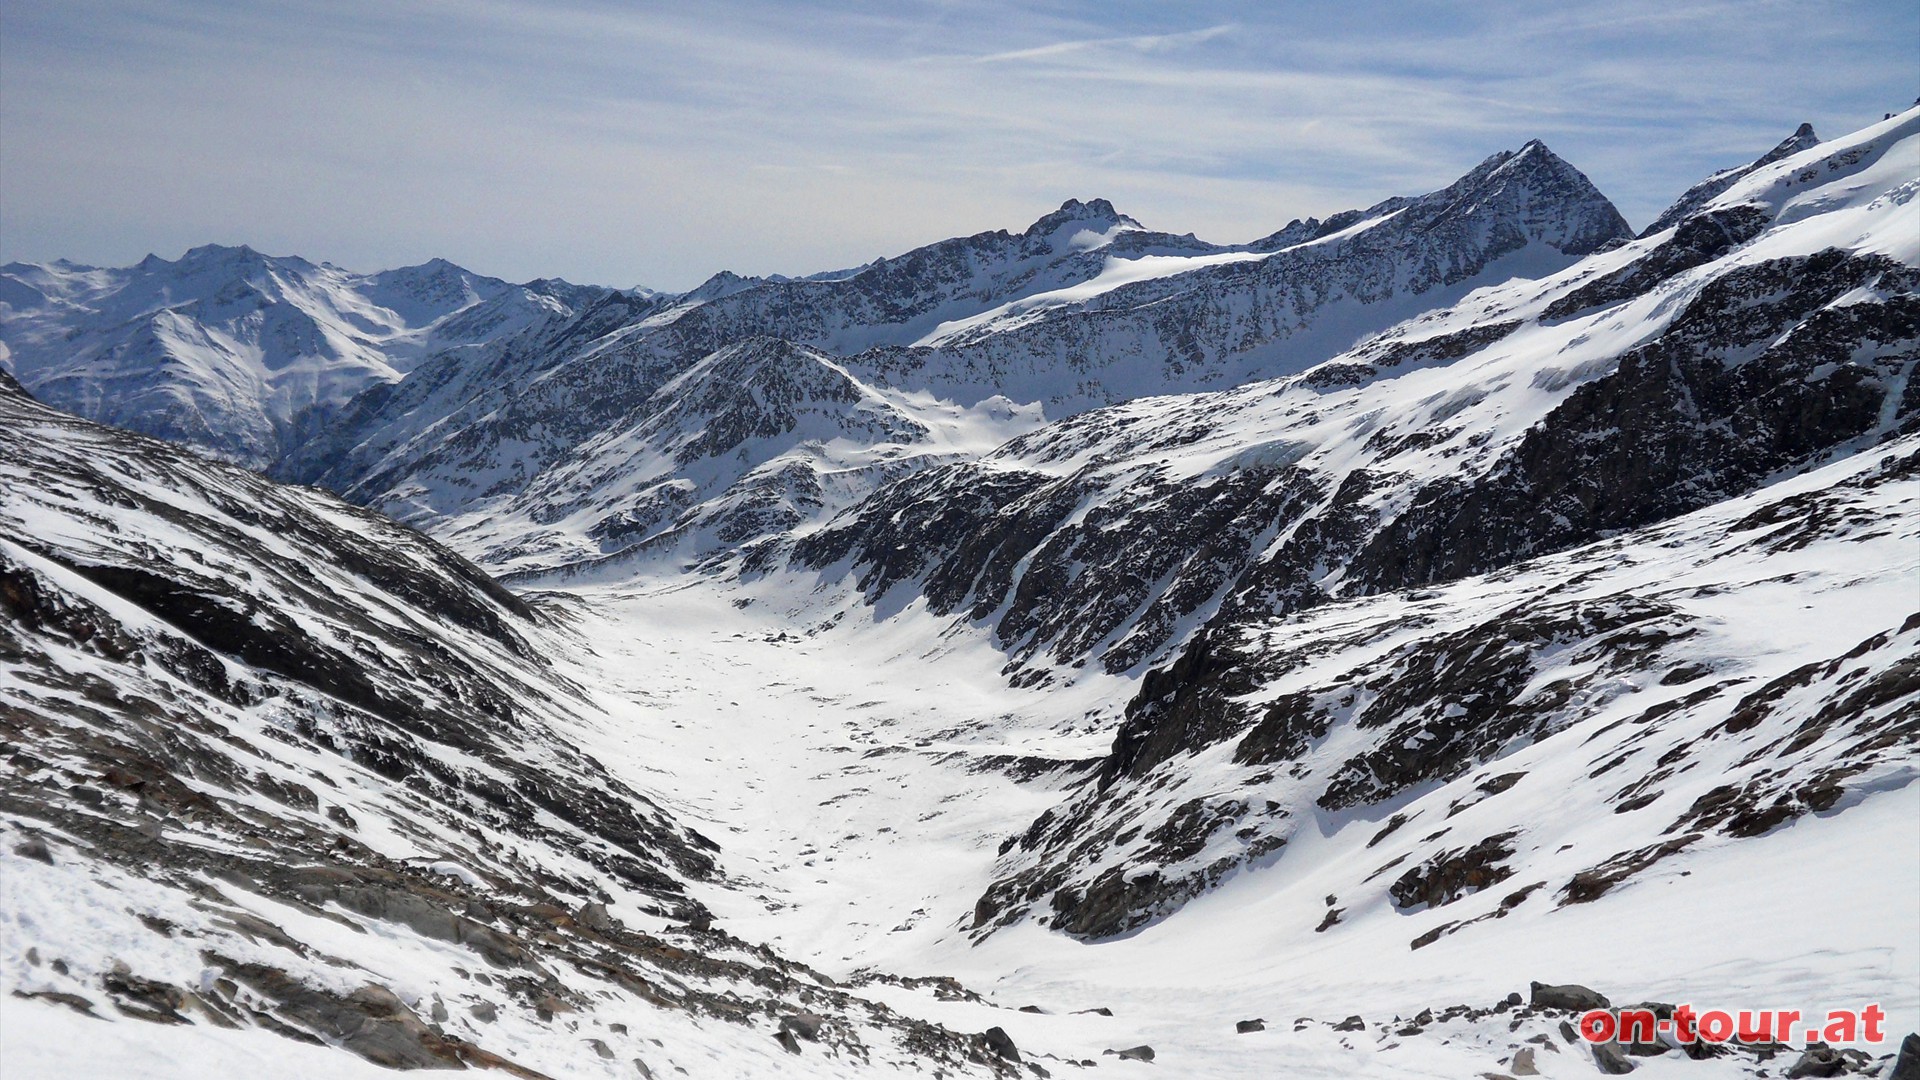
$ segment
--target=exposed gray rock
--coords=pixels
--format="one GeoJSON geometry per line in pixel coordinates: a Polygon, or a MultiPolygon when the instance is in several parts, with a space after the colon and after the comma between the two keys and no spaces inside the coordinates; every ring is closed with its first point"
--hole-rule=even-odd
{"type": "Polygon", "coordinates": [[[783,1017],[780,1022],[781,1028],[809,1041],[818,1041],[826,1019],[815,1013],[802,1011],[783,1017]]]}
{"type": "Polygon", "coordinates": [[[1579,984],[1550,985],[1535,981],[1530,984],[1530,1006],[1536,1009],[1550,1008],[1578,1012],[1608,1008],[1611,1003],[1606,996],[1579,984]]]}
{"type": "Polygon", "coordinates": [[[1803,1052],[1787,1069],[1783,1075],[1790,1080],[1813,1077],[1826,1078],[1840,1076],[1849,1071],[1847,1060],[1837,1051],[1825,1045],[1813,1045],[1806,1048],[1803,1052]]]}
{"type": "Polygon", "coordinates": [[[1003,1028],[997,1026],[987,1029],[983,1036],[989,1050],[1008,1061],[1019,1062],[1021,1058],[1015,1043],[1003,1028]]]}
{"type": "Polygon", "coordinates": [[[604,932],[614,929],[617,924],[604,904],[596,902],[583,905],[573,916],[578,924],[596,932],[604,932]]]}
{"type": "Polygon", "coordinates": [[[1634,1071],[1637,1066],[1617,1045],[1609,1043],[1593,1044],[1591,1050],[1593,1059],[1600,1072],[1607,1075],[1623,1075],[1634,1071]]]}
{"type": "Polygon", "coordinates": [[[1902,1041],[1892,1069],[1888,1076],[1888,1080],[1920,1080],[1920,1034],[1909,1033],[1902,1041]]]}

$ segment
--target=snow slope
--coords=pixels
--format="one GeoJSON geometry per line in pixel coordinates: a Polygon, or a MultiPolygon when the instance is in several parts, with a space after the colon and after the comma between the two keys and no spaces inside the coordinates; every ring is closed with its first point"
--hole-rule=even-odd
{"type": "MultiPolygon", "coordinates": [[[[888,1001],[961,1027],[1003,1026],[1024,1051],[1130,1070],[1101,1051],[1152,1044],[1155,1076],[1478,1076],[1542,1033],[1556,1045],[1536,1057],[1545,1076],[1597,1076],[1592,1057],[1559,1037],[1556,1016],[1500,1014],[1412,1023],[1422,1009],[1488,1008],[1532,980],[1585,982],[1623,1002],[1646,1000],[1823,1008],[1881,1001],[1897,1036],[1920,1022],[1919,694],[1912,683],[1920,554],[1920,446],[1912,437],[1659,526],[1437,589],[1354,600],[1244,629],[1226,648],[1249,673],[1229,690],[1227,738],[1103,786],[1121,703],[1149,698],[1136,678],[1093,674],[1067,686],[1009,687],[987,634],[953,628],[915,599],[899,610],[819,620],[835,603],[793,580],[692,584],[674,577],[587,589],[602,685],[616,691],[648,672],[637,706],[582,737],[604,761],[649,757],[648,771],[734,852],[737,887],[702,893],[720,921],[843,978],[864,972],[954,976],[984,1000],[944,1000],[934,986],[898,987],[888,1001]],[[1071,847],[1103,849],[1064,883],[1080,888],[1116,865],[1132,880],[1202,868],[1272,837],[1286,842],[1218,877],[1201,896],[1112,938],[1076,940],[1043,896],[1034,917],[1008,922],[977,903],[1019,870],[1071,847]],[[1499,691],[1509,656],[1525,664],[1499,702],[1528,722],[1527,738],[1486,738],[1466,772],[1423,779],[1384,801],[1324,809],[1314,799],[1345,760],[1435,726],[1455,694],[1499,691]],[[1243,763],[1234,757],[1288,695],[1333,698],[1439,654],[1452,681],[1399,677],[1400,701],[1369,689],[1297,758],[1243,763]],[[1509,877],[1460,885],[1432,903],[1400,880],[1488,837],[1512,832],[1509,877]],[[1157,849],[1193,799],[1236,808],[1185,860],[1157,849]],[[1678,839],[1676,849],[1626,871],[1617,857],[1678,839]],[[1234,1022],[1258,1016],[1269,1030],[1239,1036],[1234,1022]],[[1361,1033],[1329,1028],[1353,1013],[1366,1019],[1361,1033]],[[1729,786],[1743,790],[1736,802],[1701,798],[1729,786]],[[647,633],[663,621],[683,631],[666,641],[647,633]],[[660,766],[660,741],[682,747],[660,766]]],[[[1647,1076],[1752,1076],[1753,1056],[1704,1061],[1634,1058],[1647,1076]]]]}

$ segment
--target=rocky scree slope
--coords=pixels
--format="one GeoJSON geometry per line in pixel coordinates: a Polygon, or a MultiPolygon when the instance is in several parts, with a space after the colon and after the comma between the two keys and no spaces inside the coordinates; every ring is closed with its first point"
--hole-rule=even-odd
{"type": "Polygon", "coordinates": [[[522,1076],[772,1073],[837,1076],[853,1064],[896,1062],[991,1075],[985,1041],[905,1018],[715,927],[685,885],[719,879],[715,845],[581,751],[568,732],[593,706],[548,658],[576,647],[559,611],[517,599],[450,551],[401,526],[312,490],[276,486],[253,474],[47,409],[0,375],[0,756],[0,852],[9,886],[4,989],[15,997],[125,1023],[194,1024],[334,1046],[386,1067],[491,1068],[522,1076]]]}

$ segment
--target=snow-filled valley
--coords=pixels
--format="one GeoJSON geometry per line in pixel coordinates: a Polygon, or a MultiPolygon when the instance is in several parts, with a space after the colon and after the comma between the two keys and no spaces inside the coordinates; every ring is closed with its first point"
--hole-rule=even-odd
{"type": "Polygon", "coordinates": [[[1920,107],[1826,143],[1806,127],[1751,164],[1710,176],[1639,237],[1582,174],[1538,142],[1492,156],[1453,185],[1224,246],[1147,229],[1101,200],[1071,201],[1020,233],[983,233],[809,279],[720,276],[686,295],[497,281],[441,264],[378,276],[225,248],[121,270],[8,266],[0,283],[0,845],[0,1056],[6,1076],[376,1076],[395,1068],[473,1068],[531,1077],[983,1076],[1394,1077],[1907,1075],[1919,1062],[1920,901],[1920,122],[1920,118],[1920,107]],[[1582,1042],[1569,1025],[1596,991],[1615,1006],[1886,1011],[1887,1039],[1724,1047],[1582,1042]]]}

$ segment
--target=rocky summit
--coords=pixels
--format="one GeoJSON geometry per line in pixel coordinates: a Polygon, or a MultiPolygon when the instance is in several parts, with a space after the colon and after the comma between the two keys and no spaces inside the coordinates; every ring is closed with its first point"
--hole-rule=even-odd
{"type": "Polygon", "coordinates": [[[685,294],[500,280],[440,260],[375,275],[218,245],[113,270],[60,262],[0,269],[0,920],[0,1046],[7,1075],[385,1075],[389,1069],[479,1069],[520,1077],[995,1076],[1906,1076],[1920,1068],[1920,659],[1920,108],[1824,142],[1806,124],[1766,153],[1702,179],[1638,234],[1585,174],[1537,140],[1491,155],[1448,186],[1214,243],[1150,228],[1104,199],[1070,199],[1025,227],[947,239],[847,270],[762,278],[722,272],[685,294]],[[1669,1022],[1687,1012],[1801,1008],[1806,1029],[1721,1041],[1579,1031],[1589,1009],[1637,1009],[1669,1022]],[[1880,1035],[1829,1019],[1874,1007],[1880,1035]]]}

